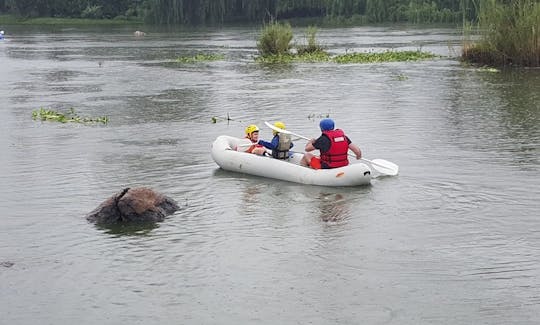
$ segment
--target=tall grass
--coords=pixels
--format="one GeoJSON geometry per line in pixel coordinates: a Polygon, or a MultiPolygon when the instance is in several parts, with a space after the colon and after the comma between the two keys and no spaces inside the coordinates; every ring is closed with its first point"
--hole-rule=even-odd
{"type": "Polygon", "coordinates": [[[318,30],[317,28],[313,26],[309,26],[306,31],[305,36],[306,44],[302,44],[295,46],[297,47],[297,51],[299,55],[307,54],[311,53],[324,52],[324,49],[322,45],[317,41],[316,36],[318,30]]]}
{"type": "Polygon", "coordinates": [[[480,0],[478,24],[481,32],[481,38],[476,44],[465,44],[462,57],[465,61],[492,66],[508,66],[512,65],[540,67],[540,2],[536,0],[511,0],[507,1],[485,0],[480,0]]]}
{"type": "Polygon", "coordinates": [[[290,53],[291,46],[291,42],[293,38],[292,26],[288,23],[283,23],[272,21],[264,26],[257,42],[257,48],[261,56],[267,56],[286,55],[290,53]]]}

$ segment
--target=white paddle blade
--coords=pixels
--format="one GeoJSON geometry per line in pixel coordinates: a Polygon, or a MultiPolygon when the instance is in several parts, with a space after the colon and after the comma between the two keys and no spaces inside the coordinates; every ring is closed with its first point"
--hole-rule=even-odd
{"type": "Polygon", "coordinates": [[[371,162],[373,167],[378,171],[385,174],[394,176],[398,174],[399,172],[399,166],[389,161],[382,159],[373,159],[371,162]]]}
{"type": "Polygon", "coordinates": [[[304,136],[294,133],[290,131],[279,128],[273,125],[266,121],[265,120],[265,125],[275,131],[280,133],[292,135],[306,140],[310,140],[310,139],[304,136]]]}

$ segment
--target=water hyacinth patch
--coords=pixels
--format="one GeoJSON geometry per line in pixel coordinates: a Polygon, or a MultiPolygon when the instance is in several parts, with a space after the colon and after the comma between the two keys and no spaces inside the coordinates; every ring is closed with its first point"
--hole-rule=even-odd
{"type": "Polygon", "coordinates": [[[387,51],[378,53],[374,52],[364,53],[350,53],[334,56],[329,55],[327,52],[321,51],[311,53],[262,56],[257,57],[255,61],[262,63],[281,63],[304,62],[333,62],[341,64],[360,63],[379,63],[386,62],[409,61],[414,61],[434,58],[438,56],[428,52],[414,51],[400,51],[387,50],[387,51]]]}
{"type": "Polygon", "coordinates": [[[343,64],[350,63],[374,63],[387,62],[410,61],[415,61],[419,60],[435,58],[437,56],[429,52],[413,51],[398,51],[389,50],[382,52],[378,53],[374,52],[364,53],[349,53],[337,56],[333,58],[334,62],[343,64]]]}
{"type": "Polygon", "coordinates": [[[222,60],[224,59],[224,55],[220,54],[211,54],[201,53],[193,56],[183,56],[176,58],[174,62],[179,63],[193,63],[202,62],[217,61],[222,60]]]}
{"type": "Polygon", "coordinates": [[[325,52],[321,51],[321,52],[306,53],[300,54],[292,54],[276,55],[262,56],[256,57],[256,61],[260,63],[282,63],[305,62],[327,62],[332,60],[331,56],[325,52]]]}
{"type": "Polygon", "coordinates": [[[98,118],[82,117],[78,116],[75,112],[74,108],[71,108],[68,112],[64,114],[53,110],[49,110],[44,108],[40,108],[39,110],[34,110],[32,113],[32,117],[34,120],[49,121],[53,121],[63,123],[73,122],[76,123],[100,123],[107,124],[109,120],[108,116],[96,117],[98,118]]]}

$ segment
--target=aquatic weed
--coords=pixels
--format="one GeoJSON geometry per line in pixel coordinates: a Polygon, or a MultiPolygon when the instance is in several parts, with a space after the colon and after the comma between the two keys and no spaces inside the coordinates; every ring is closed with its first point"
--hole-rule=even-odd
{"type": "Polygon", "coordinates": [[[75,113],[75,109],[71,107],[68,112],[64,114],[50,109],[41,108],[38,110],[34,110],[32,113],[32,117],[34,120],[49,121],[64,123],[72,122],[77,123],[100,123],[107,124],[109,120],[108,116],[104,116],[95,118],[85,117],[81,117],[75,113]]]}
{"type": "Polygon", "coordinates": [[[387,62],[410,61],[416,61],[418,60],[435,58],[437,56],[429,52],[415,51],[401,51],[387,50],[383,52],[349,53],[335,56],[333,59],[334,62],[342,64],[353,63],[376,63],[387,62]]]}
{"type": "Polygon", "coordinates": [[[214,54],[200,53],[193,56],[181,56],[177,58],[176,58],[174,62],[179,63],[195,63],[202,62],[217,61],[225,59],[223,54],[214,54]]]}

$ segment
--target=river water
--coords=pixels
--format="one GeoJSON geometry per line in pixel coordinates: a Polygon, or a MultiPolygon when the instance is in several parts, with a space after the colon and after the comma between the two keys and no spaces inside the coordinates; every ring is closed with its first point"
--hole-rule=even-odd
{"type": "MultiPolygon", "coordinates": [[[[452,28],[368,27],[319,30],[318,38],[332,53],[393,49],[422,49],[442,56],[429,61],[371,64],[347,64],[319,63],[270,66],[255,64],[257,27],[192,30],[151,30],[142,38],[135,38],[130,28],[6,27],[6,39],[0,42],[0,317],[2,324],[494,324],[537,324],[540,318],[540,70],[524,69],[491,72],[461,65],[454,57],[460,53],[461,35],[452,28]],[[329,114],[370,159],[382,158],[400,165],[400,176],[374,179],[371,186],[355,188],[331,188],[308,186],[220,171],[209,154],[212,141],[221,134],[241,136],[246,124],[282,120],[292,132],[315,138],[319,119],[329,114]],[[182,209],[161,223],[143,229],[103,229],[88,223],[83,216],[123,187],[148,186],[177,200],[182,209]],[[107,126],[32,121],[32,111],[42,107],[64,112],[73,107],[81,116],[109,116],[107,126]],[[224,61],[175,65],[171,59],[200,52],[224,54],[224,61]],[[212,117],[226,118],[228,114],[234,121],[212,123],[212,117]]],[[[271,139],[271,130],[263,128],[260,137],[271,139]]],[[[294,30],[298,40],[302,41],[301,30],[294,30]]]]}

